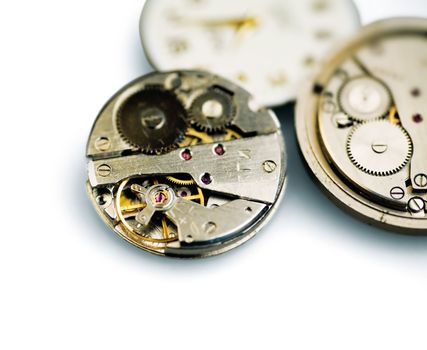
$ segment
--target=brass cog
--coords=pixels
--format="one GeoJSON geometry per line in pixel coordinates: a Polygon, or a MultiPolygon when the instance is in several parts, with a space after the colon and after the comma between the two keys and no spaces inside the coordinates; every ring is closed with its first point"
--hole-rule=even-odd
{"type": "Polygon", "coordinates": [[[193,179],[183,180],[177,178],[172,176],[167,176],[166,179],[170,182],[177,185],[182,186],[188,186],[195,185],[195,181],[193,179]]]}

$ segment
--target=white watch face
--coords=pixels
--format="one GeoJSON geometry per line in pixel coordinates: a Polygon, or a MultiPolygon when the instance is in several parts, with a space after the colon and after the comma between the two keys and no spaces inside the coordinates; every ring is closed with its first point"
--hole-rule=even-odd
{"type": "Polygon", "coordinates": [[[331,49],[333,45],[354,32],[359,26],[359,17],[353,2],[349,0],[301,0],[295,1],[269,0],[147,0],[141,19],[140,27],[142,42],[148,57],[155,68],[163,71],[179,69],[198,69],[207,70],[223,76],[244,87],[252,93],[260,105],[275,106],[294,100],[305,77],[310,74],[325,54],[331,49]]]}

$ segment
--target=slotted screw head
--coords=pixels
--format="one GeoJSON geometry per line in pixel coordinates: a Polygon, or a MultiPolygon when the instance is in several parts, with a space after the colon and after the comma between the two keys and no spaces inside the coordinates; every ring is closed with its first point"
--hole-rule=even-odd
{"type": "Polygon", "coordinates": [[[393,199],[398,200],[403,199],[405,195],[405,191],[400,187],[395,187],[391,190],[390,194],[393,199]]]}
{"type": "Polygon", "coordinates": [[[103,177],[107,177],[111,174],[111,170],[112,170],[110,166],[106,164],[102,164],[104,165],[100,165],[97,169],[97,172],[99,176],[103,177]]]}
{"type": "Polygon", "coordinates": [[[104,152],[109,150],[111,146],[111,141],[106,137],[99,137],[95,142],[95,146],[98,151],[104,152]]]}
{"type": "Polygon", "coordinates": [[[425,201],[420,197],[414,197],[408,202],[408,206],[409,210],[413,213],[418,213],[422,212],[425,208],[425,201]]]}
{"type": "Polygon", "coordinates": [[[419,174],[415,176],[414,181],[417,186],[422,188],[427,187],[427,175],[425,174],[419,174]]]}
{"type": "Polygon", "coordinates": [[[268,173],[271,173],[275,171],[277,167],[277,164],[273,161],[269,160],[264,162],[263,165],[264,170],[268,173]]]}

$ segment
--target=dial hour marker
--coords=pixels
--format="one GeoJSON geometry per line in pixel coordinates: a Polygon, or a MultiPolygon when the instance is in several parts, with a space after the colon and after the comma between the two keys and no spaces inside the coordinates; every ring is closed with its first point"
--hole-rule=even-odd
{"type": "Polygon", "coordinates": [[[316,60],[313,55],[309,55],[305,57],[303,63],[306,66],[311,66],[315,64],[316,60]]]}
{"type": "Polygon", "coordinates": [[[286,74],[282,72],[278,73],[279,74],[269,76],[268,81],[269,79],[270,84],[275,87],[280,86],[282,86],[286,84],[288,80],[288,78],[286,74]]]}
{"type": "Polygon", "coordinates": [[[168,45],[171,52],[175,54],[180,54],[186,51],[187,51],[189,46],[187,41],[185,39],[177,38],[173,38],[168,41],[168,45]]]}
{"type": "Polygon", "coordinates": [[[317,0],[313,3],[312,7],[315,12],[322,12],[328,9],[329,5],[328,1],[326,0],[317,0]]]}
{"type": "Polygon", "coordinates": [[[242,72],[237,74],[237,78],[240,82],[244,83],[248,81],[248,77],[247,74],[246,74],[242,72]]]}
{"type": "Polygon", "coordinates": [[[331,31],[327,30],[319,30],[315,32],[315,35],[316,39],[320,40],[324,40],[331,39],[331,38],[333,35],[331,31]]]}

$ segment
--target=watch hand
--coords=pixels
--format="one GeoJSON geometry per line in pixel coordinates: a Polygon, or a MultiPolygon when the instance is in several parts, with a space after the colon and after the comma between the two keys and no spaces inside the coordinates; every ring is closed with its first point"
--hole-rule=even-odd
{"type": "Polygon", "coordinates": [[[236,31],[240,31],[244,28],[256,28],[259,24],[257,18],[253,17],[238,17],[240,18],[220,19],[200,19],[176,18],[177,21],[190,25],[194,25],[214,28],[221,27],[233,27],[236,31]]]}
{"type": "Polygon", "coordinates": [[[253,28],[258,26],[258,20],[254,17],[247,17],[243,18],[230,19],[220,20],[215,20],[205,21],[204,24],[206,26],[217,27],[226,26],[235,27],[236,31],[238,31],[242,29],[243,28],[253,28]]]}
{"type": "Polygon", "coordinates": [[[236,38],[238,43],[242,41],[242,40],[245,36],[246,33],[252,29],[256,28],[259,24],[259,22],[255,19],[257,18],[249,18],[248,21],[242,23],[235,27],[235,32],[236,38]]]}

